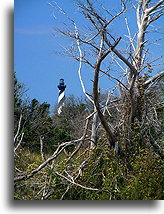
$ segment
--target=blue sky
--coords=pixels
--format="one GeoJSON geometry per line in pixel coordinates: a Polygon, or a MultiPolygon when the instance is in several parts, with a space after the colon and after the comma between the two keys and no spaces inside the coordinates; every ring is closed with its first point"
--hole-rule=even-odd
{"type": "MultiPolygon", "coordinates": [[[[77,72],[78,68],[78,63],[71,58],[54,53],[57,51],[62,50],[62,46],[68,46],[68,41],[57,36],[53,36],[52,33],[54,32],[53,28],[60,27],[60,22],[64,21],[63,16],[55,12],[53,8],[48,3],[54,1],[42,0],[15,0],[14,7],[14,70],[16,73],[19,81],[25,84],[28,89],[27,95],[28,95],[30,99],[36,98],[41,102],[46,102],[51,104],[51,111],[57,102],[58,90],[57,86],[60,78],[64,78],[67,86],[65,93],[66,95],[73,94],[76,96],[83,96],[83,94],[77,72]],[[54,13],[57,18],[56,20],[54,17],[54,13]]],[[[72,16],[76,17],[76,21],[81,22],[80,18],[77,17],[77,11],[73,5],[71,0],[60,1],[60,6],[66,10],[72,16]]],[[[83,77],[87,91],[92,91],[91,79],[92,79],[91,73],[83,73],[83,77]]]]}
{"type": "Polygon", "coordinates": [[[62,41],[60,41],[52,35],[53,29],[55,25],[55,21],[53,15],[53,9],[48,5],[47,0],[15,0],[14,11],[14,70],[16,73],[19,81],[25,84],[29,89],[27,93],[30,99],[35,98],[39,100],[39,102],[46,102],[51,104],[51,111],[54,105],[57,101],[58,92],[57,85],[60,78],[64,78],[67,86],[66,94],[73,94],[78,95],[82,94],[81,88],[79,84],[78,76],[76,75],[76,71],[78,67],[75,62],[67,57],[62,56],[54,53],[59,49],[62,41]]]}
{"type": "MultiPolygon", "coordinates": [[[[78,67],[78,63],[72,59],[55,53],[57,51],[61,50],[61,46],[68,46],[70,42],[58,36],[53,36],[52,33],[54,32],[53,28],[60,27],[60,23],[65,21],[62,15],[57,13],[48,3],[54,1],[42,0],[15,0],[14,11],[14,70],[16,73],[19,81],[25,84],[29,89],[27,93],[30,99],[36,98],[40,102],[46,102],[51,104],[51,111],[53,110],[54,106],[57,102],[58,92],[57,86],[60,78],[64,78],[67,86],[66,91],[66,95],[70,94],[74,94],[75,96],[79,96],[83,95],[77,72],[78,67]],[[56,20],[54,17],[55,14],[56,20]]],[[[74,7],[71,0],[66,0],[64,1],[60,1],[60,6],[64,8],[70,15],[74,17],[80,27],[81,19],[77,14],[78,11],[74,7]]],[[[91,86],[92,72],[88,72],[82,71],[83,76],[87,91],[91,91],[92,90],[91,86]]],[[[119,18],[118,21],[119,30],[114,34],[120,36],[125,29],[119,18]]],[[[132,31],[136,30],[133,18],[131,21],[132,31]]],[[[102,82],[108,87],[109,83],[107,78],[104,78],[102,82]]],[[[119,1],[112,0],[109,4],[115,3],[116,8],[119,1]]],[[[110,2],[103,0],[106,2],[110,2]]]]}

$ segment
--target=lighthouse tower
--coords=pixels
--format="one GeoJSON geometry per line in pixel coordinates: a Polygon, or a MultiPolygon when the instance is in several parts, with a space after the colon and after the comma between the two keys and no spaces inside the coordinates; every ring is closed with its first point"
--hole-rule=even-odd
{"type": "Polygon", "coordinates": [[[58,86],[59,90],[58,101],[58,115],[60,115],[62,111],[62,107],[64,106],[65,96],[64,92],[66,87],[66,85],[64,85],[64,79],[60,79],[59,85],[58,86]]]}

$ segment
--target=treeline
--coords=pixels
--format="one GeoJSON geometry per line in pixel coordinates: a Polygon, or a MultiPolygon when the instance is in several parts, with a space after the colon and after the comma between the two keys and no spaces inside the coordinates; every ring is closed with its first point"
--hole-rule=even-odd
{"type": "MultiPolygon", "coordinates": [[[[46,103],[40,103],[35,99],[30,101],[24,96],[26,92],[24,85],[20,83],[14,75],[14,146],[15,168],[15,186],[14,199],[17,200],[115,200],[156,200],[162,199],[163,192],[162,188],[163,182],[163,162],[162,157],[158,151],[158,145],[150,144],[145,142],[155,138],[157,143],[161,141],[161,137],[152,126],[150,137],[141,141],[141,137],[139,127],[134,127],[132,135],[133,137],[131,143],[123,142],[123,134],[117,137],[118,141],[123,143],[118,154],[115,148],[111,148],[104,131],[98,119],[96,147],[92,147],[92,122],[94,108],[92,104],[83,98],[77,98],[72,95],[67,97],[63,110],[61,115],[57,115],[55,108],[53,115],[49,114],[50,105],[46,103]],[[85,131],[85,138],[82,137],[85,131]]],[[[110,106],[110,111],[114,114],[110,115],[105,113],[106,120],[117,127],[117,122],[118,114],[114,106],[110,106]]],[[[161,119],[162,109],[158,106],[155,117],[159,117],[158,124],[162,127],[162,121],[161,119]]],[[[102,105],[108,96],[104,94],[100,96],[102,105]]],[[[154,98],[157,101],[160,97],[151,94],[150,98],[152,103],[154,98]]],[[[159,84],[154,90],[160,91],[159,84]]],[[[114,102],[119,97],[112,97],[114,102]]]]}
{"type": "Polygon", "coordinates": [[[59,117],[55,114],[51,117],[49,111],[50,105],[45,102],[41,103],[36,99],[29,100],[25,98],[25,94],[26,90],[24,85],[18,82],[16,76],[14,76],[14,137],[15,135],[14,142],[16,148],[20,143],[23,148],[27,148],[31,151],[37,152],[40,147],[40,140],[44,138],[44,148],[45,152],[49,152],[53,151],[55,146],[62,142],[71,140],[72,138],[71,132],[71,128],[69,124],[68,119],[72,117],[71,114],[76,114],[80,111],[80,106],[75,108],[71,103],[73,112],[71,112],[69,104],[68,104],[66,116],[59,117]]]}

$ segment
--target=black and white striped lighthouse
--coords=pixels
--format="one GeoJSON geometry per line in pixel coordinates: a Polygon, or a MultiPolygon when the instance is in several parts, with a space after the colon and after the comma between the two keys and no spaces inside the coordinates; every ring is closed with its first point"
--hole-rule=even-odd
{"type": "Polygon", "coordinates": [[[62,111],[62,107],[64,106],[65,96],[64,92],[66,87],[66,85],[64,85],[64,79],[60,79],[59,85],[58,86],[59,90],[58,101],[58,114],[60,115],[62,111]]]}

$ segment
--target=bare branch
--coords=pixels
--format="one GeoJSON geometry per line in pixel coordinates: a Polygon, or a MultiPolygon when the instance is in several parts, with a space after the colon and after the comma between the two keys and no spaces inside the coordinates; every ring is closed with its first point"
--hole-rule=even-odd
{"type": "Polygon", "coordinates": [[[14,143],[16,143],[16,140],[20,132],[21,125],[22,119],[22,114],[21,114],[19,119],[17,131],[15,136],[14,137],[14,143]]]}
{"type": "Polygon", "coordinates": [[[111,50],[126,64],[130,69],[132,73],[133,71],[133,74],[137,75],[138,72],[137,71],[135,67],[122,55],[121,55],[119,51],[114,48],[114,49],[111,50]]]}
{"type": "Polygon", "coordinates": [[[106,72],[102,70],[99,71],[103,73],[104,73],[104,74],[113,79],[114,79],[128,91],[130,90],[118,79],[119,78],[114,77],[106,72]]]}
{"type": "Polygon", "coordinates": [[[44,137],[42,136],[38,137],[40,138],[40,150],[42,158],[42,161],[45,161],[45,158],[43,150],[43,141],[44,137]]]}
{"type": "Polygon", "coordinates": [[[82,52],[80,46],[79,39],[78,30],[76,25],[74,22],[75,31],[77,46],[78,46],[79,54],[80,55],[79,58],[79,66],[78,73],[81,85],[84,93],[89,100],[93,103],[93,100],[87,95],[83,81],[81,75],[82,61],[82,52]]]}
{"type": "Polygon", "coordinates": [[[154,82],[159,79],[160,79],[164,76],[164,72],[163,71],[159,73],[154,76],[145,82],[144,82],[143,86],[146,87],[150,84],[154,82]]]}
{"type": "Polygon", "coordinates": [[[77,140],[73,140],[68,142],[61,143],[56,150],[52,156],[51,156],[45,161],[37,168],[35,169],[30,173],[26,175],[20,175],[14,178],[14,182],[23,181],[21,180],[26,180],[32,177],[37,173],[43,169],[45,167],[52,161],[60,155],[58,154],[62,154],[61,153],[67,146],[72,145],[75,143],[77,143],[84,139],[81,138],[77,140]]]}
{"type": "Polygon", "coordinates": [[[160,18],[163,14],[164,13],[159,13],[161,14],[158,14],[155,16],[149,19],[148,23],[146,24],[149,25],[156,20],[160,18]]]}
{"type": "Polygon", "coordinates": [[[156,3],[156,4],[149,8],[147,8],[145,12],[148,14],[149,14],[155,10],[159,8],[158,7],[162,5],[163,4],[163,0],[161,0],[156,3]]]}
{"type": "Polygon", "coordinates": [[[54,172],[59,176],[63,178],[69,182],[77,186],[87,190],[96,191],[102,191],[111,192],[111,190],[103,189],[94,188],[85,186],[81,184],[75,182],[71,180],[65,176],[61,174],[56,171],[54,172]]]}

